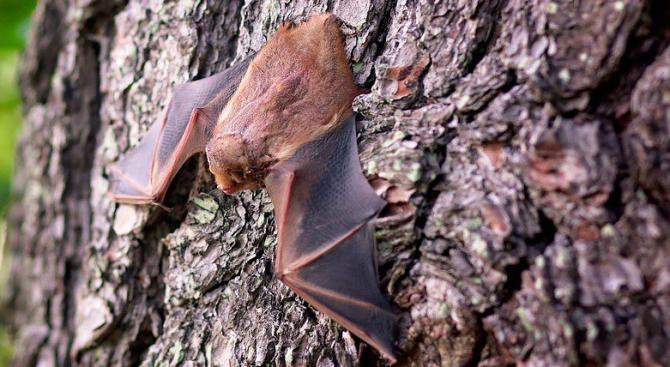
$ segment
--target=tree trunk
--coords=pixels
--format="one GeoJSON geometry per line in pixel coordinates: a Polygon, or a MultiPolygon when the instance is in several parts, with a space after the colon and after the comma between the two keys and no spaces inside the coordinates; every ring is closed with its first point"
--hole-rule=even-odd
{"type": "Polygon", "coordinates": [[[37,9],[21,75],[26,120],[18,151],[14,202],[8,226],[13,263],[9,297],[17,339],[15,365],[319,365],[385,365],[375,352],[328,318],[312,309],[272,275],[276,228],[268,195],[262,190],[227,197],[217,191],[202,156],[189,161],[167,195],[168,212],[156,207],[117,205],[106,196],[108,167],[159,118],[175,85],[214,74],[259,49],[282,22],[329,10],[341,18],[356,82],[369,92],[357,97],[359,150],[364,172],[389,202],[376,227],[381,285],[401,315],[398,365],[494,366],[516,362],[531,365],[670,365],[670,86],[670,7],[665,0],[472,0],[162,1],[140,0],[90,1],[44,0],[37,9]]]}

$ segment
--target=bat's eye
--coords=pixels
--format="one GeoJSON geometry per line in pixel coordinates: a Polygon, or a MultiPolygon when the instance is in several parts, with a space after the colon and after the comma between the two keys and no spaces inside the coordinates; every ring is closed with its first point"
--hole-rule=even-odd
{"type": "Polygon", "coordinates": [[[232,181],[239,183],[243,182],[244,180],[243,176],[238,172],[236,171],[232,171],[228,173],[232,181]]]}

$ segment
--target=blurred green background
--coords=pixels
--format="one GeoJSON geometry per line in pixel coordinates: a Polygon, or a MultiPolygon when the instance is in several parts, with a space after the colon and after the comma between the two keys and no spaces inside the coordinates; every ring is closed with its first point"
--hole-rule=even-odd
{"type": "Polygon", "coordinates": [[[19,94],[17,84],[17,70],[19,55],[24,46],[31,13],[35,5],[35,0],[0,0],[0,210],[5,214],[10,194],[11,176],[14,163],[14,148],[21,121],[19,94]]]}
{"type": "MultiPolygon", "coordinates": [[[[4,244],[5,240],[5,218],[9,204],[14,157],[15,143],[21,124],[21,109],[17,81],[17,70],[20,53],[24,46],[31,13],[35,6],[35,0],[0,0],[0,303],[4,300],[9,261],[4,244]]],[[[2,308],[0,304],[0,367],[9,365],[12,353],[12,344],[4,324],[2,308]]]]}

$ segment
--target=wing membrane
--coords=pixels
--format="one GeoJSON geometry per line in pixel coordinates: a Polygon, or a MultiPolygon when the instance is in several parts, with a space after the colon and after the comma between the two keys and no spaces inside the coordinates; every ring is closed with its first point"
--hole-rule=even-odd
{"type": "Polygon", "coordinates": [[[207,78],[183,84],[177,87],[162,119],[151,127],[140,143],[130,151],[119,161],[110,167],[110,192],[115,201],[137,204],[155,203],[161,204],[170,183],[183,164],[193,155],[203,151],[217,117],[238,86],[247,68],[251,58],[244,61],[222,72],[207,78]]]}

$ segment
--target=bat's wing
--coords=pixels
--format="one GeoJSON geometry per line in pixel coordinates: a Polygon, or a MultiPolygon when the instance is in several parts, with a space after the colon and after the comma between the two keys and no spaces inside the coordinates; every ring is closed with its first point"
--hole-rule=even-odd
{"type": "Polygon", "coordinates": [[[126,154],[122,159],[110,167],[110,195],[116,201],[136,204],[161,203],[171,181],[186,160],[197,152],[203,151],[218,116],[238,86],[252,57],[222,72],[207,78],[183,84],[176,88],[162,119],[153,125],[137,146],[126,154]]]}
{"type": "Polygon", "coordinates": [[[266,178],[265,183],[275,206],[275,214],[278,230],[278,244],[275,267],[279,278],[304,299],[393,360],[393,345],[396,317],[379,289],[373,236],[370,221],[375,218],[386,203],[375,194],[362,173],[357,150],[354,121],[352,117],[323,137],[304,146],[291,158],[274,166],[266,178]]]}

